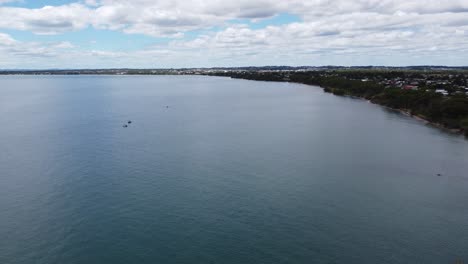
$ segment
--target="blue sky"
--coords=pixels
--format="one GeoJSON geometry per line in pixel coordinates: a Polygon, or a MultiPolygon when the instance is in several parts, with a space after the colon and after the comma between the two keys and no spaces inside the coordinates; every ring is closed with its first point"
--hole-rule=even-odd
{"type": "MultiPolygon", "coordinates": [[[[143,34],[126,34],[119,31],[103,29],[97,29],[90,26],[82,30],[66,32],[60,34],[44,35],[35,34],[31,31],[13,30],[1,30],[0,32],[7,33],[15,39],[26,42],[31,41],[54,42],[67,41],[78,45],[84,48],[90,48],[102,50],[117,51],[131,51],[136,50],[159,43],[169,43],[173,38],[167,37],[150,36],[143,34]]],[[[192,39],[202,34],[206,34],[212,32],[218,32],[223,30],[230,25],[247,25],[253,29],[260,29],[272,25],[278,26],[301,21],[300,17],[295,15],[284,13],[280,13],[273,16],[259,20],[242,18],[228,20],[225,25],[219,26],[213,26],[201,29],[193,30],[184,32],[184,39],[192,39]]],[[[33,9],[37,9],[46,6],[56,6],[76,3],[76,1],[66,0],[60,0],[50,1],[44,0],[28,1],[27,0],[11,2],[8,6],[12,6],[33,9]]]]}
{"type": "Polygon", "coordinates": [[[240,0],[233,2],[214,0],[195,0],[191,1],[173,0],[84,0],[80,1],[64,0],[51,1],[43,0],[0,0],[0,69],[23,68],[75,68],[142,67],[149,68],[237,66],[257,65],[428,65],[465,65],[468,57],[468,0],[442,2],[433,0],[415,1],[386,0],[382,1],[370,0],[353,1],[343,0],[328,1],[314,0],[240,0]]]}

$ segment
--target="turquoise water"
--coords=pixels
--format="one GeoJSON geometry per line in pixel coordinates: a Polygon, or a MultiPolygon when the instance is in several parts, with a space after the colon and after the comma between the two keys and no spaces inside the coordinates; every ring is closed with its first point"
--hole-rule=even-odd
{"type": "Polygon", "coordinates": [[[212,77],[173,76],[2,76],[0,82],[0,264],[192,263],[452,263],[459,259],[468,261],[468,142],[462,137],[429,127],[420,122],[363,101],[326,94],[316,87],[295,84],[259,82],[212,77]],[[121,127],[128,119],[134,122],[127,128],[121,127]]]}

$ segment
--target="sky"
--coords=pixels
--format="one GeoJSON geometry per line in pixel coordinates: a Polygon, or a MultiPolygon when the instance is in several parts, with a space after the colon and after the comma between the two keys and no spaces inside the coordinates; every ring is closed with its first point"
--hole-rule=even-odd
{"type": "Polygon", "coordinates": [[[299,66],[308,65],[312,66],[335,65],[351,66],[376,65],[388,66],[433,65],[468,66],[468,0],[234,0],[80,0],[0,0],[0,69],[105,68],[164,68],[280,65],[299,66]]]}

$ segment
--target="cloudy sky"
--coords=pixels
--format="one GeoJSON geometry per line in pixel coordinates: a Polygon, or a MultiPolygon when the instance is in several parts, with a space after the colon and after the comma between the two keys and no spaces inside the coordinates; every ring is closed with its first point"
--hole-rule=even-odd
{"type": "Polygon", "coordinates": [[[468,0],[238,0],[234,1],[216,0],[38,0],[0,0],[0,69],[37,68],[100,68],[117,67],[146,68],[282,65],[453,65],[468,65],[468,0]]]}

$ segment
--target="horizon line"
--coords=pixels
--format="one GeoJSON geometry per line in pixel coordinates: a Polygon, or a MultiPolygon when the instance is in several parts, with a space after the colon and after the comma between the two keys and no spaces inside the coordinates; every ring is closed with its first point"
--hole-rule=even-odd
{"type": "Polygon", "coordinates": [[[0,72],[5,71],[68,71],[99,70],[182,70],[205,69],[233,69],[256,68],[289,68],[293,69],[308,68],[426,68],[468,68],[468,65],[462,66],[433,65],[417,65],[395,66],[373,65],[356,65],[352,66],[334,65],[311,66],[307,65],[298,66],[280,65],[265,65],[263,66],[227,66],[205,67],[178,67],[156,68],[149,68],[145,67],[141,68],[125,67],[92,68],[26,68],[22,69],[18,68],[14,69],[0,69],[0,72]]]}

